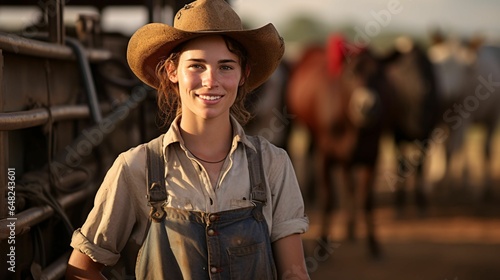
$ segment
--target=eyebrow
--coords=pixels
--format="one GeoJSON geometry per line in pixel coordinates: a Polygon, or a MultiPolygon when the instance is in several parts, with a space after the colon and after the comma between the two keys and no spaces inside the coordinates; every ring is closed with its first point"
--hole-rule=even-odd
{"type": "MultiPolygon", "coordinates": [[[[218,61],[218,64],[231,63],[238,63],[238,62],[232,59],[222,59],[218,61]]],[[[200,62],[206,63],[207,61],[205,59],[201,59],[191,58],[192,59],[187,59],[187,61],[200,62]]]]}

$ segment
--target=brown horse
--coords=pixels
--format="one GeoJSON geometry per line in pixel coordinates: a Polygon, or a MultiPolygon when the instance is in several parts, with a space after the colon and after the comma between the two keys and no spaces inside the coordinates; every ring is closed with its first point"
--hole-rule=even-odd
{"type": "Polygon", "coordinates": [[[426,104],[427,98],[417,98],[413,100],[418,109],[408,108],[404,109],[413,94],[427,96],[428,84],[434,84],[426,64],[421,64],[420,60],[425,58],[425,53],[417,51],[394,51],[389,56],[381,58],[367,48],[355,46],[347,42],[340,36],[331,36],[327,46],[313,46],[306,49],[300,59],[292,68],[287,91],[287,102],[290,112],[309,130],[318,165],[314,176],[325,195],[320,196],[324,199],[322,206],[321,238],[328,239],[332,220],[331,215],[339,202],[332,184],[331,172],[333,167],[338,167],[340,176],[338,182],[343,182],[347,189],[349,203],[347,231],[349,239],[355,239],[356,210],[359,202],[363,205],[369,251],[374,258],[381,254],[375,231],[373,211],[374,205],[374,184],[381,136],[387,128],[398,136],[397,140],[409,140],[422,137],[428,130],[428,125],[415,118],[426,104]],[[406,71],[408,62],[415,67],[416,71],[406,71]],[[409,84],[401,83],[402,78],[399,74],[403,75],[409,84]],[[417,89],[412,87],[408,90],[415,80],[417,89]]]}
{"type": "MultiPolygon", "coordinates": [[[[349,56],[345,56],[346,44],[342,37],[335,36],[329,42],[329,48],[314,46],[307,49],[300,60],[294,65],[289,80],[287,98],[289,110],[309,129],[318,164],[316,177],[324,193],[321,238],[328,239],[332,213],[336,206],[336,197],[331,182],[331,167],[336,166],[340,167],[343,182],[345,182],[350,194],[354,195],[355,189],[359,189],[364,203],[365,214],[370,251],[374,256],[378,256],[380,252],[376,241],[373,220],[373,186],[379,142],[383,124],[381,102],[379,94],[381,87],[376,59],[369,50],[358,48],[349,56]],[[354,186],[356,176],[357,187],[354,186]]],[[[355,211],[349,211],[348,231],[350,239],[355,237],[355,211]]],[[[351,201],[351,210],[355,210],[357,204],[351,201]]]]}

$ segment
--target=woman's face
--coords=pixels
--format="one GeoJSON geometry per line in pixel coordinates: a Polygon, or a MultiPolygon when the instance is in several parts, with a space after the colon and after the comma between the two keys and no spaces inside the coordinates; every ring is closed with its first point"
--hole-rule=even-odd
{"type": "Polygon", "coordinates": [[[234,102],[238,91],[238,86],[243,83],[242,72],[239,59],[237,55],[229,51],[224,40],[221,36],[204,36],[190,41],[185,45],[181,52],[177,69],[174,71],[170,71],[169,78],[172,82],[178,84],[179,92],[182,105],[182,112],[183,118],[191,118],[208,120],[220,117],[228,118],[230,109],[234,102]]]}

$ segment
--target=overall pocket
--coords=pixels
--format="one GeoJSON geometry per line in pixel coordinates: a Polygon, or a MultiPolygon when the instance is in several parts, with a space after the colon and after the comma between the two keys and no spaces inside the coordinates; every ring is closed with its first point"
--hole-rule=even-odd
{"type": "Polygon", "coordinates": [[[260,243],[244,246],[228,248],[230,272],[230,279],[234,280],[255,279],[276,279],[275,275],[276,275],[272,253],[266,249],[266,242],[262,242],[260,243]]]}

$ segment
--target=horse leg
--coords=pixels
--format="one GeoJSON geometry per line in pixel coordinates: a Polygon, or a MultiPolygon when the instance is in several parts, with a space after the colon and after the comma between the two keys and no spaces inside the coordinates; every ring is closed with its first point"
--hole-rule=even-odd
{"type": "Polygon", "coordinates": [[[347,221],[347,239],[350,241],[355,241],[356,237],[356,222],[357,214],[356,191],[356,187],[354,181],[352,170],[351,166],[342,165],[340,169],[340,179],[344,184],[346,191],[346,205],[347,209],[346,213],[347,221]]]}
{"type": "MultiPolygon", "coordinates": [[[[316,178],[318,174],[314,171],[318,166],[306,164],[305,168],[307,169],[305,181],[306,187],[306,198],[308,204],[314,203],[318,196],[316,187],[318,180],[321,185],[323,183],[316,178]]],[[[312,138],[308,144],[305,156],[306,158],[306,162],[309,161],[319,163],[320,166],[324,164],[322,159],[318,159],[318,157],[324,157],[316,152],[315,147],[316,142],[312,138]]],[[[319,167],[319,169],[320,171],[322,167],[319,167]]]]}
{"type": "Polygon", "coordinates": [[[418,162],[416,168],[416,174],[415,197],[415,201],[420,214],[420,215],[424,216],[426,212],[428,207],[428,200],[426,188],[426,182],[424,176],[423,167],[424,155],[423,153],[419,155],[419,157],[418,162]]]}
{"type": "Polygon", "coordinates": [[[367,239],[369,252],[371,256],[376,259],[381,257],[381,251],[378,239],[377,239],[375,226],[374,215],[375,196],[374,192],[375,170],[374,166],[368,165],[370,166],[363,166],[358,169],[358,175],[359,180],[358,185],[360,202],[362,203],[364,212],[364,219],[366,227],[367,239]]]}
{"type": "Polygon", "coordinates": [[[450,186],[454,187],[455,189],[464,187],[466,186],[465,182],[467,178],[465,166],[463,160],[466,144],[466,135],[470,128],[470,124],[468,120],[464,118],[463,124],[457,129],[450,131],[450,141],[448,149],[449,149],[448,154],[449,154],[448,159],[447,176],[449,177],[447,183],[450,186]]]}
{"type": "Polygon", "coordinates": [[[415,189],[414,187],[415,204],[421,215],[424,215],[427,209],[428,203],[427,194],[423,171],[423,165],[426,153],[426,150],[421,147],[408,146],[404,153],[403,151],[398,160],[398,175],[400,175],[402,179],[398,181],[396,189],[396,204],[399,217],[402,217],[407,199],[407,195],[406,190],[414,178],[415,180],[415,189]]]}
{"type": "Polygon", "coordinates": [[[324,192],[324,195],[320,196],[322,198],[321,229],[320,237],[323,241],[327,242],[331,227],[333,218],[333,212],[337,205],[336,198],[332,184],[330,175],[332,164],[331,160],[321,155],[319,157],[319,175],[318,177],[321,188],[324,192]]]}
{"type": "Polygon", "coordinates": [[[485,163],[484,174],[483,187],[481,195],[482,195],[482,201],[487,202],[490,198],[491,200],[493,183],[492,172],[492,158],[493,142],[494,134],[496,126],[496,122],[491,123],[487,123],[486,132],[483,154],[484,152],[484,159],[485,163]]]}
{"type": "Polygon", "coordinates": [[[401,153],[401,148],[397,144],[398,152],[400,153],[397,159],[397,168],[396,172],[397,172],[396,176],[398,179],[395,182],[394,188],[395,194],[395,205],[396,211],[398,218],[403,216],[405,206],[407,202],[405,186],[407,177],[405,176],[410,172],[409,168],[408,163],[405,158],[403,153],[401,153]],[[403,178],[401,180],[398,178],[403,178]]]}

